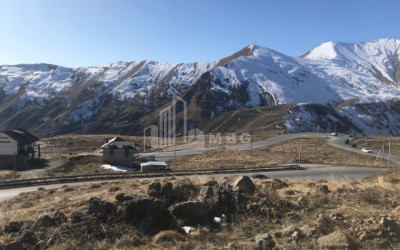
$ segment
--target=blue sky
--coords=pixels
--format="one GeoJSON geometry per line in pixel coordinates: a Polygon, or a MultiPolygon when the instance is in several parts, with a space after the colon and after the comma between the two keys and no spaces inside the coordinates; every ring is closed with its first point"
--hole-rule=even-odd
{"type": "Polygon", "coordinates": [[[387,38],[400,39],[400,0],[363,1],[355,0],[301,0],[262,1],[244,0],[112,0],[0,0],[0,64],[38,63],[42,62],[71,67],[102,65],[118,61],[151,60],[174,63],[216,60],[229,55],[250,44],[262,45],[292,56],[301,55],[321,43],[331,41],[353,42],[387,38]]]}

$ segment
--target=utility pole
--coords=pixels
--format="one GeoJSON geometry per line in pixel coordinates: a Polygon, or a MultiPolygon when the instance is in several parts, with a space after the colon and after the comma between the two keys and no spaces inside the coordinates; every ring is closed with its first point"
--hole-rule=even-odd
{"type": "Polygon", "coordinates": [[[382,159],[384,159],[384,144],[383,144],[380,150],[379,151],[379,152],[375,160],[376,161],[377,161],[382,151],[383,153],[382,159]]]}
{"type": "Polygon", "coordinates": [[[384,161],[385,157],[385,150],[386,138],[384,138],[383,147],[383,156],[382,158],[384,161]]]}
{"type": "Polygon", "coordinates": [[[174,143],[174,167],[176,170],[176,139],[177,139],[175,134],[174,143]]]}
{"type": "Polygon", "coordinates": [[[176,155],[177,157],[176,152],[177,151],[176,144],[177,136],[181,135],[179,134],[181,133],[175,133],[174,142],[174,167],[176,170],[176,155]]]}
{"type": "Polygon", "coordinates": [[[51,153],[49,154],[52,154],[53,150],[52,151],[53,147],[54,134],[54,130],[51,131],[52,135],[51,140],[50,139],[51,145],[50,144],[51,148],[51,153]]]}
{"type": "Polygon", "coordinates": [[[300,137],[299,144],[299,154],[298,163],[300,167],[301,162],[301,158],[302,144],[301,138],[300,137]]]}
{"type": "Polygon", "coordinates": [[[14,179],[17,179],[17,162],[15,162],[14,167],[14,179]]]}
{"type": "Polygon", "coordinates": [[[388,151],[389,155],[388,157],[390,158],[388,159],[389,169],[391,166],[391,158],[390,160],[391,156],[391,137],[389,137],[389,153],[388,151]]]}
{"type": "Polygon", "coordinates": [[[251,131],[250,136],[251,134],[250,138],[250,142],[251,146],[250,144],[251,148],[251,157],[253,155],[252,152],[252,137],[254,133],[254,131],[251,131]]]}

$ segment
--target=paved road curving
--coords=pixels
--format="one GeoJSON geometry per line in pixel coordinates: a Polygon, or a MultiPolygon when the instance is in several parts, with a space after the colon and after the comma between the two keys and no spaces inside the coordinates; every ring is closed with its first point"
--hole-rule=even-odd
{"type": "MultiPolygon", "coordinates": [[[[365,178],[375,173],[385,170],[385,168],[363,167],[335,166],[317,165],[302,165],[306,170],[296,170],[272,172],[256,173],[266,175],[272,178],[302,179],[313,180],[322,179],[330,181],[335,180],[352,180],[365,178]]],[[[286,134],[265,140],[252,143],[252,148],[257,148],[269,146],[286,141],[299,138],[306,138],[325,137],[329,138],[328,143],[333,146],[353,152],[363,154],[367,153],[362,152],[360,148],[353,148],[345,144],[345,140],[349,137],[345,135],[331,136],[326,134],[318,133],[297,133],[295,134],[286,134]]],[[[36,186],[34,187],[28,187],[4,190],[0,190],[0,201],[16,196],[23,192],[35,191],[41,186],[36,186]]],[[[176,151],[176,156],[182,156],[195,155],[205,152],[210,149],[204,148],[198,149],[176,151]]],[[[174,157],[175,152],[163,152],[147,153],[149,154],[153,154],[157,157],[174,157]]],[[[221,174],[223,175],[212,175],[210,176],[204,175],[180,178],[191,178],[224,177],[228,175],[221,174]]],[[[229,148],[250,148],[251,143],[233,146],[229,148]]],[[[400,157],[392,154],[391,158],[393,162],[400,164],[400,157]]],[[[46,188],[58,188],[66,184],[57,184],[55,185],[42,186],[46,188]]],[[[86,183],[80,182],[78,183],[67,184],[69,185],[82,185],[86,183]]],[[[375,156],[378,154],[374,152],[370,154],[375,156]]],[[[255,173],[248,175],[250,176],[255,173]]]]}
{"type": "MultiPolygon", "coordinates": [[[[361,150],[361,148],[354,148],[347,144],[345,144],[346,139],[351,139],[349,136],[345,135],[341,135],[337,136],[331,136],[328,141],[328,145],[329,144],[338,148],[364,155],[369,155],[377,157],[379,152],[372,151],[371,153],[366,153],[361,150]]],[[[391,161],[395,163],[400,165],[400,156],[395,155],[391,155],[390,157],[391,161]]],[[[385,159],[389,159],[389,154],[385,153],[385,159]]],[[[382,154],[379,156],[382,157],[382,154]]]]}
{"type": "MultiPolygon", "coordinates": [[[[249,143],[238,145],[231,146],[227,146],[224,148],[241,149],[250,149],[251,146],[253,149],[271,146],[275,144],[281,143],[290,140],[302,138],[313,138],[317,137],[322,138],[328,138],[328,144],[349,151],[357,153],[366,155],[367,153],[362,152],[360,148],[353,148],[349,145],[345,144],[345,140],[350,138],[349,136],[340,134],[336,136],[329,135],[325,133],[295,133],[291,134],[286,134],[260,141],[255,142],[251,144],[249,143]]],[[[197,149],[193,149],[183,150],[176,151],[176,156],[185,156],[196,155],[207,151],[211,149],[205,148],[201,148],[197,149]]],[[[175,153],[174,151],[167,151],[165,152],[159,152],[140,154],[143,155],[154,155],[159,158],[173,157],[175,153]]],[[[400,156],[395,155],[391,155],[391,160],[396,163],[400,165],[400,156]]],[[[378,154],[377,152],[373,152],[369,154],[376,157],[378,154]]],[[[384,158],[388,159],[389,155],[386,153],[384,158]]]]}
{"type": "MultiPolygon", "coordinates": [[[[279,136],[264,140],[251,143],[247,143],[238,145],[228,146],[222,146],[222,148],[241,149],[250,149],[251,146],[253,149],[260,148],[269,146],[290,140],[299,138],[328,137],[327,134],[319,133],[295,133],[293,134],[289,134],[279,135],[279,136]]],[[[197,148],[195,149],[180,150],[176,151],[176,156],[187,156],[200,154],[209,150],[215,149],[213,148],[197,148]]],[[[154,155],[158,158],[173,157],[175,153],[174,151],[166,151],[164,152],[141,153],[140,156],[150,155],[154,155]]]]}

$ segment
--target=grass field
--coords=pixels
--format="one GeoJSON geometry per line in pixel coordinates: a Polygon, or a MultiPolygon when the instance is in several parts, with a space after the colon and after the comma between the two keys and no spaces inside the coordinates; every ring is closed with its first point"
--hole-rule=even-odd
{"type": "Polygon", "coordinates": [[[14,175],[14,171],[10,170],[0,170],[0,181],[3,180],[7,180],[13,178],[14,178],[15,174],[14,175]]]}
{"type": "Polygon", "coordinates": [[[391,142],[391,153],[396,155],[400,155],[400,138],[396,137],[392,138],[386,137],[368,137],[367,139],[363,138],[356,138],[352,141],[357,144],[357,146],[361,148],[365,147],[365,143],[366,147],[371,149],[376,152],[378,152],[382,149],[383,151],[383,145],[384,147],[385,153],[389,153],[389,139],[391,142]]]}
{"type": "MultiPolygon", "coordinates": [[[[151,147],[151,137],[146,137],[146,142],[142,136],[129,136],[119,135],[106,134],[102,135],[63,135],[50,138],[44,138],[40,139],[42,158],[67,157],[71,157],[84,154],[100,154],[102,145],[108,140],[118,136],[125,140],[131,140],[135,141],[136,149],[139,152],[143,152],[144,148],[143,147],[144,143],[146,143],[147,151],[149,151],[151,147]],[[91,150],[93,146],[96,150],[91,150]]],[[[249,135],[248,133],[245,137],[241,138],[239,133],[236,141],[228,145],[234,145],[249,142],[251,137],[251,141],[258,141],[277,136],[279,131],[275,130],[270,130],[261,135],[257,134],[249,135]]],[[[185,143],[183,137],[177,137],[176,144],[178,149],[185,149],[184,145],[185,143]]],[[[204,136],[205,146],[207,147],[214,146],[212,138],[210,141],[210,136],[206,134],[204,136]]],[[[225,146],[226,140],[226,134],[221,134],[221,141],[225,146]]],[[[174,150],[174,145],[164,148],[165,151],[174,150]]]]}
{"type": "MultiPolygon", "coordinates": [[[[277,232],[285,232],[286,228],[309,226],[315,230],[312,236],[297,239],[290,236],[274,237],[276,244],[283,249],[318,249],[316,238],[337,230],[342,230],[351,242],[364,249],[396,249],[400,246],[398,233],[394,232],[391,236],[382,235],[365,239],[360,236],[378,223],[382,216],[386,216],[393,221],[400,222],[400,204],[398,204],[400,187],[400,170],[393,169],[360,181],[347,181],[335,182],[292,180],[281,180],[271,179],[263,180],[253,179],[257,192],[247,198],[243,213],[233,222],[217,231],[204,226],[194,227],[194,233],[184,236],[169,231],[161,233],[155,236],[141,234],[134,227],[127,225],[120,225],[118,229],[121,235],[113,242],[101,238],[91,241],[84,240],[87,235],[80,237],[68,238],[69,234],[65,234],[65,243],[58,245],[54,245],[49,249],[75,249],[79,248],[114,249],[128,249],[133,247],[137,249],[227,249],[237,246],[233,249],[254,249],[254,236],[258,234],[267,232],[275,236],[277,232]],[[300,199],[306,200],[306,205],[301,205],[301,209],[293,209],[285,210],[280,204],[287,202],[297,204],[300,199]],[[176,237],[166,241],[157,240],[162,233],[172,235],[176,237]],[[317,192],[317,185],[327,185],[330,191],[326,193],[317,192]],[[339,220],[333,218],[331,214],[340,214],[344,218],[339,220]],[[275,216],[271,217],[268,209],[272,209],[275,216]]],[[[35,221],[41,216],[47,214],[51,215],[55,211],[60,210],[68,216],[74,211],[86,211],[90,197],[98,197],[104,200],[113,202],[117,193],[123,192],[127,194],[145,194],[149,184],[156,182],[164,182],[169,181],[176,185],[193,185],[199,188],[208,183],[216,183],[220,186],[225,186],[229,179],[199,179],[191,181],[186,179],[170,179],[161,180],[128,180],[106,183],[99,183],[73,187],[65,186],[63,188],[46,190],[42,188],[34,192],[24,193],[12,199],[0,203],[0,229],[12,221],[35,221]]],[[[0,235],[0,243],[10,243],[16,236],[4,233],[0,235]]],[[[60,235],[58,228],[50,228],[45,232],[50,235],[60,235]]],[[[99,229],[106,233],[111,229],[105,224],[98,224],[99,229]]]]}
{"type": "MultiPolygon", "coordinates": [[[[172,169],[203,169],[222,168],[243,167],[266,166],[277,164],[282,164],[297,163],[299,158],[299,140],[292,140],[259,150],[253,150],[221,149],[207,152],[194,156],[178,158],[176,162],[176,167],[174,167],[174,160],[169,160],[168,162],[172,169]]],[[[387,166],[387,162],[380,159],[375,162],[375,157],[349,152],[326,144],[326,138],[317,138],[315,139],[302,139],[301,160],[311,163],[320,164],[345,165],[358,166],[367,166],[382,167],[387,166]]]]}
{"type": "MultiPolygon", "coordinates": [[[[278,164],[289,164],[298,163],[299,157],[299,139],[292,140],[261,149],[246,150],[232,149],[214,149],[198,155],[185,157],[178,157],[175,164],[175,160],[170,158],[166,159],[170,169],[174,170],[195,169],[238,168],[247,167],[268,166],[278,164]]],[[[99,148],[104,143],[107,138],[111,138],[112,135],[77,135],[73,136],[65,136],[55,137],[55,142],[58,148],[54,147],[51,155],[48,150],[44,155],[44,160],[61,159],[67,163],[62,166],[46,170],[41,172],[41,177],[66,175],[107,173],[114,172],[111,170],[107,170],[100,168],[104,163],[99,148]],[[96,147],[96,150],[91,150],[91,146],[96,147]]],[[[350,152],[328,145],[325,138],[303,138],[301,144],[301,159],[303,163],[338,165],[384,167],[388,165],[387,161],[381,159],[375,160],[375,157],[350,152]]],[[[14,171],[2,170],[0,173],[0,180],[4,180],[14,178],[14,171]]],[[[129,137],[123,138],[136,140],[139,138],[129,137]]],[[[22,174],[20,178],[24,178],[29,175],[22,174]]],[[[377,146],[380,139],[376,139],[377,146]]]]}

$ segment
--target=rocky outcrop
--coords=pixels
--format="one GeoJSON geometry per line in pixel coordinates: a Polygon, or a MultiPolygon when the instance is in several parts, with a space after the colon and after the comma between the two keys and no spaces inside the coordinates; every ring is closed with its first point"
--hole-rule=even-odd
{"type": "Polygon", "coordinates": [[[64,223],[68,221],[68,217],[62,212],[60,211],[56,211],[53,217],[54,220],[57,225],[63,224],[64,223]]]}
{"type": "Polygon", "coordinates": [[[234,181],[233,179],[232,186],[235,187],[239,187],[239,191],[243,193],[253,194],[256,189],[255,185],[254,184],[251,179],[247,176],[240,176],[242,177],[237,177],[234,181]]]}
{"type": "Polygon", "coordinates": [[[56,223],[54,219],[47,215],[43,215],[45,216],[40,217],[34,225],[34,228],[47,227],[51,227],[56,225],[56,223]]]}
{"type": "Polygon", "coordinates": [[[350,245],[348,240],[346,236],[343,232],[338,230],[328,235],[320,237],[317,240],[319,247],[323,249],[349,249],[350,245]]]}
{"type": "Polygon", "coordinates": [[[32,230],[26,229],[21,232],[17,240],[17,242],[22,243],[28,245],[35,245],[39,240],[37,236],[32,230]]]}

